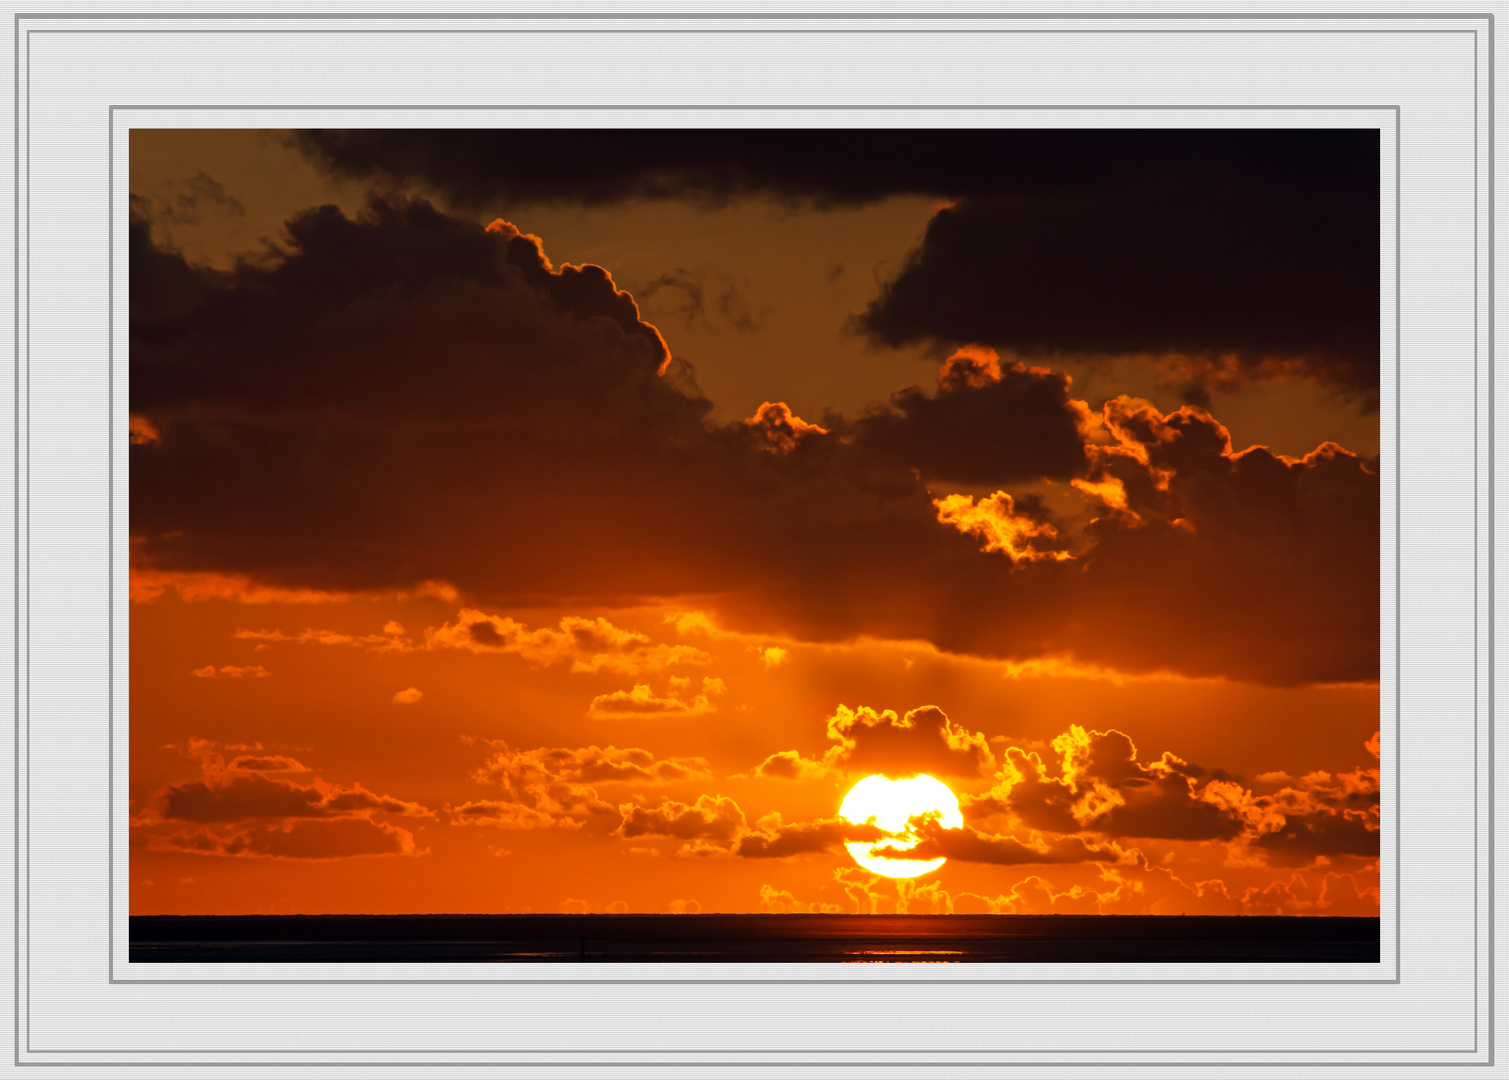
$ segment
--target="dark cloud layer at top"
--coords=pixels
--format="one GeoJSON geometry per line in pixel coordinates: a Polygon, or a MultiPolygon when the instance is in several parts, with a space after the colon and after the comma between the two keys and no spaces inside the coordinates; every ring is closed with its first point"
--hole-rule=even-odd
{"type": "Polygon", "coordinates": [[[1175,180],[1194,179],[1220,198],[1263,184],[1289,190],[1295,198],[1332,199],[1356,195],[1377,197],[1377,138],[1374,132],[1306,130],[1280,131],[907,129],[833,130],[399,130],[306,130],[290,134],[290,143],[330,172],[355,179],[410,183],[474,210],[509,202],[600,203],[633,198],[699,198],[714,202],[759,195],[824,204],[854,204],[903,194],[971,198],[1115,190],[1133,182],[1153,187],[1175,180]]]}
{"type": "Polygon", "coordinates": [[[710,423],[711,402],[666,372],[666,344],[600,267],[552,267],[538,241],[498,222],[490,231],[416,201],[377,202],[354,220],[329,207],[296,216],[284,249],[224,273],[195,267],[154,243],[146,220],[131,222],[131,409],[157,436],[130,446],[133,567],[240,574],[268,586],[356,592],[449,581],[475,602],[609,605],[695,595],[728,626],[818,641],[873,637],[930,641],[948,650],[1017,660],[1060,653],[1129,670],[1163,669],[1280,683],[1376,679],[1378,662],[1378,476],[1339,446],[1294,461],[1257,449],[1235,454],[1224,429],[1200,409],[1166,415],[1120,400],[1093,417],[1053,372],[992,368],[984,352],[949,359],[934,391],[904,390],[885,412],[809,424],[773,402],[748,422],[710,423]],[[1096,485],[1108,509],[1079,536],[1032,499],[952,497],[945,512],[931,478],[1003,485],[1048,476],[1096,485]]]}
{"type": "Polygon", "coordinates": [[[1188,399],[1204,403],[1214,383],[1296,375],[1315,379],[1375,408],[1378,393],[1380,293],[1378,151],[1372,132],[1336,138],[1335,148],[1346,164],[1329,182],[1258,170],[1226,174],[1224,162],[1130,171],[1118,186],[1002,194],[966,199],[935,214],[922,242],[859,320],[875,341],[894,346],[923,341],[986,344],[1024,354],[1175,354],[1189,381],[1188,399]]]}
{"type": "Polygon", "coordinates": [[[981,343],[1025,354],[1178,354],[1189,400],[1202,404],[1221,381],[1298,375],[1312,377],[1374,408],[1379,374],[1379,145],[1377,132],[1360,130],[1052,131],[991,130],[413,131],[298,131],[290,142],[327,171],[363,181],[416,188],[473,209],[533,202],[598,204],[633,198],[688,199],[712,205],[755,195],[822,206],[857,204],[897,195],[928,195],[956,201],[935,216],[922,243],[863,315],[859,325],[880,343],[981,343]]]}

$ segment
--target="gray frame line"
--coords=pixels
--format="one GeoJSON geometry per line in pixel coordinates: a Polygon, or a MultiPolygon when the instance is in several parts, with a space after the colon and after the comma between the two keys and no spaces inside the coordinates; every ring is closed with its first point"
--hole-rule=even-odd
{"type": "Polygon", "coordinates": [[[13,909],[15,964],[13,992],[15,1059],[20,1064],[20,1015],[21,981],[19,958],[21,935],[20,779],[21,669],[20,665],[21,621],[20,595],[21,575],[21,534],[20,501],[21,466],[20,381],[21,357],[20,334],[21,307],[20,296],[20,166],[19,143],[20,119],[20,63],[19,46],[20,18],[15,21],[13,35],[13,229],[13,395],[13,632],[14,725],[15,755],[13,766],[13,909]]]}
{"type": "MultiPolygon", "coordinates": [[[[229,33],[234,31],[211,29],[140,29],[82,30],[51,28],[28,30],[28,34],[159,34],[164,35],[229,33]]],[[[477,34],[475,29],[341,29],[340,34],[477,34]]],[[[652,34],[656,35],[726,33],[733,32],[728,30],[649,28],[621,28],[609,32],[616,34],[652,34]]],[[[1137,28],[1133,27],[1107,31],[1119,34],[1210,34],[1228,32],[1220,29],[1205,29],[1137,28]]],[[[1353,29],[1339,28],[1335,30],[1270,29],[1263,32],[1270,34],[1301,34],[1311,36],[1326,33],[1357,33],[1353,29]]],[[[850,32],[856,35],[915,34],[920,31],[913,29],[872,28],[850,32]]],[[[1061,34],[1073,32],[1065,29],[1014,28],[1010,32],[1015,36],[1034,34],[1061,34]]],[[[1472,32],[1467,30],[1443,30],[1435,31],[1378,29],[1363,32],[1385,34],[1414,34],[1432,32],[1472,32]]],[[[811,34],[811,29],[758,29],[761,34],[811,34]]],[[[601,31],[542,30],[538,33],[597,33],[601,31]]],[[[484,33],[504,34],[515,31],[499,29],[480,31],[484,33]]],[[[946,33],[960,31],[936,30],[920,32],[946,33]]]]}
{"type": "Polygon", "coordinates": [[[18,12],[17,18],[93,20],[97,21],[162,19],[197,20],[340,20],[344,19],[431,20],[453,19],[525,21],[586,20],[608,21],[679,20],[835,20],[1003,20],[1030,19],[1038,21],[1059,20],[1228,20],[1391,20],[1480,19],[1488,12],[1304,12],[1213,12],[1180,14],[1118,11],[1094,12],[959,12],[939,11],[860,13],[849,11],[805,12],[627,12],[610,10],[603,12],[399,12],[363,13],[341,12],[180,12],[159,14],[144,12],[18,12]]]}
{"type": "MultiPolygon", "coordinates": [[[[901,19],[938,21],[937,20],[994,20],[995,21],[1031,19],[1039,21],[1050,19],[1119,21],[1120,20],[1189,20],[1190,18],[1207,18],[1212,20],[1266,21],[1272,19],[1334,20],[1372,20],[1372,21],[1422,19],[1424,21],[1481,20],[1486,14],[1488,25],[1489,161],[1488,163],[1490,193],[1488,198],[1489,244],[1488,282],[1490,298],[1493,295],[1494,267],[1493,267],[1494,238],[1491,229],[1495,220],[1492,194],[1493,160],[1493,12],[1379,13],[1337,12],[1337,13],[1306,12],[1267,15],[1261,12],[1233,12],[1194,16],[1167,13],[1121,12],[1100,14],[1074,11],[1074,13],[1003,13],[927,12],[927,13],[840,13],[841,12],[723,13],[646,13],[646,12],[589,13],[589,12],[494,12],[494,13],[437,12],[437,13],[383,13],[376,17],[403,20],[467,19],[481,22],[490,20],[506,21],[536,20],[540,21],[599,20],[599,21],[687,20],[687,19],[706,19],[706,20],[831,20],[837,22],[860,17],[867,20],[900,20],[901,19]]],[[[20,601],[21,573],[21,536],[24,535],[21,521],[21,438],[20,437],[21,401],[20,347],[22,336],[20,328],[21,305],[20,275],[20,224],[21,225],[19,151],[20,151],[20,34],[22,33],[21,19],[84,20],[91,19],[99,21],[146,20],[146,19],[178,18],[180,20],[188,19],[225,20],[338,20],[375,17],[368,13],[341,13],[296,12],[283,14],[266,12],[217,12],[208,14],[174,13],[169,15],[142,12],[111,12],[107,14],[92,14],[86,12],[17,13],[14,24],[15,38],[13,39],[16,67],[15,66],[14,105],[16,158],[14,162],[13,214],[16,222],[16,248],[13,253],[13,267],[17,276],[13,279],[13,297],[16,305],[17,316],[13,329],[17,366],[14,373],[15,419],[17,421],[14,433],[15,522],[14,584],[17,597],[14,630],[18,634],[14,643],[17,682],[14,699],[19,717],[22,699],[21,634],[22,610],[20,601]]],[[[1492,817],[1494,803],[1492,749],[1494,744],[1494,733],[1492,729],[1492,689],[1494,688],[1492,667],[1488,672],[1489,707],[1488,745],[1489,744],[1489,785],[1488,786],[1489,821],[1488,821],[1489,851],[1489,942],[1491,949],[1495,930],[1492,910],[1493,874],[1493,851],[1494,822],[1492,817]]],[[[1401,153],[1396,142],[1396,360],[1400,357],[1400,283],[1397,269],[1400,249],[1399,225],[1402,196],[1398,189],[1401,153]]],[[[1492,448],[1494,440],[1491,414],[1488,425],[1488,447],[1490,456],[1488,465],[1490,522],[1488,522],[1489,558],[1487,571],[1490,590],[1493,582],[1492,537],[1493,537],[1493,522],[1491,516],[1493,505],[1492,478],[1493,478],[1492,448]]],[[[213,1062],[214,1065],[284,1065],[284,1064],[355,1065],[420,1065],[420,1062],[398,1063],[398,1062],[213,1062]]],[[[19,842],[21,733],[17,732],[16,749],[18,750],[13,766],[15,783],[12,788],[16,811],[17,839],[19,842]]],[[[771,1064],[768,1062],[727,1062],[727,1061],[708,1061],[709,1062],[675,1061],[675,1062],[621,1062],[628,1065],[717,1065],[753,1066],[771,1064]]],[[[1220,1062],[1221,1065],[1260,1065],[1269,1066],[1308,1065],[1353,1065],[1353,1062],[1273,1061],[1272,1060],[1262,1062],[1220,1062]]],[[[1495,321],[1491,303],[1488,311],[1488,386],[1491,406],[1493,387],[1492,367],[1495,321]]],[[[1402,402],[1396,402],[1396,529],[1400,527],[1402,518],[1398,496],[1401,486],[1397,462],[1402,459],[1397,439],[1402,402]]],[[[892,1066],[936,1063],[953,1065],[998,1065],[990,1062],[877,1062],[852,1063],[865,1065],[892,1066]]],[[[1245,980],[1109,980],[1116,983],[1208,982],[1213,984],[1245,983],[1245,980]]],[[[13,853],[17,873],[17,907],[14,913],[17,937],[20,938],[19,878],[21,864],[19,843],[13,853]]],[[[109,240],[112,277],[109,286],[109,303],[113,326],[113,197],[109,208],[111,233],[109,240]]],[[[538,1062],[498,1062],[508,1065],[579,1066],[587,1062],[565,1062],[558,1059],[538,1062]]],[[[110,540],[113,542],[113,475],[114,470],[113,442],[108,476],[111,504],[108,511],[112,529],[110,540]]],[[[107,400],[113,404],[114,350],[113,350],[113,334],[108,343],[109,362],[112,380],[107,388],[107,400]]],[[[1394,980],[1256,980],[1261,982],[1399,982],[1397,975],[1394,980]]],[[[1396,759],[1399,757],[1397,739],[1400,730],[1402,697],[1399,690],[1399,680],[1396,678],[1396,759]]],[[[1125,1062],[1124,1064],[1159,1064],[1179,1067],[1192,1065],[1214,1065],[1210,1062],[1168,1061],[1168,1062],[1125,1062]]],[[[1012,1062],[1011,1064],[1035,1064],[1048,1066],[1080,1066],[1094,1063],[1065,1062],[1059,1059],[1041,1062],[1012,1062]]],[[[176,1066],[200,1064],[186,1061],[130,1062],[111,1063],[124,1065],[167,1065],[176,1066]]],[[[17,964],[15,990],[16,990],[15,1010],[19,1036],[19,1019],[20,1019],[20,967],[17,964]]],[[[724,983],[725,982],[747,983],[741,980],[647,980],[652,982],[724,983]]],[[[1396,579],[1396,620],[1399,618],[1398,586],[1399,586],[1401,561],[1396,548],[1395,579],[1396,579]]],[[[386,982],[391,980],[295,980],[299,982],[330,983],[386,982]]],[[[22,1062],[19,1037],[16,1043],[16,1064],[62,1065],[64,1062],[22,1062]]],[[[86,31],[43,30],[27,28],[28,84],[30,69],[29,55],[30,34],[40,32],[86,32],[86,31]]],[[[30,194],[30,131],[27,132],[28,223],[29,223],[29,194],[30,194]]],[[[487,1062],[428,1062],[423,1064],[465,1065],[486,1068],[487,1062]]],[[[1491,654],[1494,630],[1491,625],[1493,599],[1490,591],[1488,641],[1491,654]]],[[[1399,947],[1402,945],[1401,930],[1396,919],[1396,965],[1400,962],[1399,947]]],[[[110,785],[113,793],[113,722],[110,728],[111,759],[110,762],[110,785]]],[[[843,111],[857,111],[865,106],[841,105],[835,107],[811,106],[807,108],[834,108],[843,111]]],[[[956,980],[895,980],[898,985],[912,985],[918,982],[953,982],[956,980]]],[[[151,980],[165,982],[242,982],[242,980],[151,980]]],[[[1494,982],[1492,968],[1489,970],[1489,1007],[1491,1016],[1494,982]]],[[[780,1064],[830,1065],[838,1063],[814,1060],[813,1062],[781,1062],[780,1064]]],[[[113,557],[106,573],[112,584],[112,594],[109,600],[113,609],[113,557]]],[[[1045,980],[1072,984],[1090,982],[1099,984],[1102,980],[1045,980]]],[[[1415,1063],[1397,1061],[1377,1061],[1368,1063],[1377,1065],[1402,1065],[1415,1063]]],[[[1489,1033],[1489,1065],[1493,1060],[1493,1033],[1490,1025],[1489,1033]]],[[[438,982],[454,984],[456,980],[413,980],[420,985],[438,982]]],[[[110,624],[111,650],[110,667],[113,674],[113,618],[110,624]]],[[[1398,812],[1399,770],[1396,767],[1396,817],[1398,812]]],[[[1396,830],[1396,868],[1402,842],[1396,830]]],[[[1396,660],[1402,659],[1402,648],[1396,634],[1396,660]]],[[[29,457],[27,462],[27,498],[25,499],[29,513],[29,457]]],[[[331,106],[342,111],[354,111],[364,107],[342,106],[331,106]]],[[[29,680],[27,680],[28,751],[29,751],[29,680]]],[[[1396,139],[1399,131],[1399,107],[1393,106],[1396,118],[1396,139]]],[[[26,334],[28,365],[30,353],[29,319],[26,334]]],[[[113,185],[113,114],[110,136],[112,153],[112,185],[113,185]]],[[[1401,370],[1396,368],[1396,395],[1401,381],[1401,370]]],[[[138,106],[137,108],[183,108],[182,106],[138,106]]],[[[141,32],[149,31],[111,29],[102,32],[141,32]]],[[[614,983],[646,981],[645,980],[602,980],[614,983]]],[[[708,110],[725,108],[734,112],[733,108],[723,106],[704,106],[708,110]]],[[[1474,91],[1475,92],[1474,110],[1480,91],[1475,80],[1474,91]]],[[[110,689],[112,708],[110,709],[113,720],[113,697],[114,697],[113,679],[110,689]]],[[[29,592],[26,598],[27,612],[25,621],[29,624],[29,592]]],[[[1142,32],[1131,28],[1120,29],[1117,33],[1142,32]]],[[[1379,29],[1375,33],[1411,32],[1379,29]]],[[[572,982],[599,983],[599,980],[570,980],[572,982]]],[[[269,108],[314,108],[314,107],[269,106],[269,108]]],[[[826,983],[827,980],[799,980],[800,982],[826,983]]],[[[29,541],[29,516],[24,531],[29,541]]],[[[838,983],[852,985],[852,980],[834,980],[838,983]]],[[[1475,189],[1475,219],[1479,200],[1475,189]]],[[[752,980],[756,982],[780,983],[777,980],[752,980]]],[[[488,106],[461,106],[460,108],[492,108],[488,106]]],[[[133,982],[138,980],[115,980],[112,976],[111,982],[133,982]]],[[[973,109],[986,109],[992,106],[968,106],[973,109]]],[[[666,106],[680,111],[687,106],[666,106]]],[[[27,302],[30,294],[30,279],[27,282],[27,302]]],[[[632,106],[638,109],[654,108],[654,106],[632,106]]],[[[110,884],[113,905],[113,873],[110,884]]],[[[1274,111],[1271,106],[1261,107],[1264,111],[1274,111]]],[[[1013,32],[1024,32],[1025,28],[1013,28],[1013,32]]],[[[630,32],[624,29],[616,29],[615,33],[630,32]]],[[[111,864],[113,868],[113,846],[110,854],[111,864]]],[[[48,1051],[28,1051],[28,1053],[49,1053],[48,1051]]],[[[113,946],[113,921],[110,931],[113,946]]],[[[1469,1051],[1450,1051],[1451,1053],[1469,1053],[1469,1051]]],[[[1300,108],[1323,108],[1322,106],[1309,106],[1300,108]]],[[[110,961],[113,975],[113,951],[110,961]]],[[[30,103],[29,87],[28,88],[28,113],[30,103]]],[[[1469,1064],[1465,1062],[1452,1062],[1451,1064],[1469,1064]]],[[[29,230],[26,235],[29,250],[29,230]]],[[[110,812],[113,818],[113,798],[110,812]]],[[[251,980],[253,983],[271,980],[251,980]]],[[[1396,890],[1399,876],[1396,871],[1396,890]]],[[[1475,348],[1475,362],[1479,359],[1475,348]]],[[[1072,107],[1083,112],[1083,107],[1072,107]]],[[[559,980],[548,980],[552,985],[559,980]]],[[[27,773],[29,778],[29,752],[27,773]]],[[[974,980],[969,981],[971,985],[977,984],[974,980]]],[[[871,106],[871,108],[882,108],[884,106],[871,106]]],[[[1234,107],[1222,107],[1228,111],[1234,107]]],[[[28,424],[28,448],[29,448],[29,424],[28,424]]],[[[29,906],[28,906],[28,929],[29,929],[29,906]]],[[[1475,132],[1475,154],[1477,149],[1475,132]]],[[[1011,982],[1021,982],[1022,980],[1010,980],[1011,982]]],[[[118,106],[111,106],[111,112],[118,106]]],[[[1126,106],[1110,108],[1131,108],[1126,106]]],[[[1476,503],[1473,512],[1477,513],[1476,503]]],[[[573,32],[573,31],[554,31],[554,32],[573,32]]],[[[1044,980],[1028,980],[1032,982],[1044,980]]],[[[1474,626],[1475,636],[1477,625],[1474,626]]],[[[1476,64],[1476,51],[1475,51],[1475,64],[1476,64]]]]}
{"type": "MultiPolygon", "coordinates": [[[[1487,652],[1490,661],[1487,667],[1487,736],[1489,769],[1487,825],[1489,866],[1488,885],[1488,955],[1495,958],[1495,878],[1492,871],[1495,846],[1495,802],[1493,776],[1495,762],[1493,708],[1495,683],[1494,646],[1494,533],[1495,529],[1494,494],[1494,416],[1495,404],[1494,381],[1494,273],[1495,251],[1494,220],[1494,14],[1489,10],[1487,79],[1488,83],[1488,297],[1487,384],[1489,407],[1489,421],[1487,433],[1488,521],[1487,593],[1488,597],[1487,652]]],[[[1494,971],[1490,966],[1487,999],[1487,1014],[1490,1018],[1487,1045],[1489,1064],[1494,1062],[1496,1026],[1493,1022],[1495,998],[1494,971]]]]}

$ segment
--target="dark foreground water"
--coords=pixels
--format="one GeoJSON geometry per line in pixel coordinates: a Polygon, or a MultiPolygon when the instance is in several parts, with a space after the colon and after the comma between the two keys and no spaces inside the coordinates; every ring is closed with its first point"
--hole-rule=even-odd
{"type": "Polygon", "coordinates": [[[625,915],[210,916],[137,916],[130,919],[131,962],[485,962],[494,963],[737,962],[1379,962],[1380,926],[1378,918],[1153,916],[625,915]]]}

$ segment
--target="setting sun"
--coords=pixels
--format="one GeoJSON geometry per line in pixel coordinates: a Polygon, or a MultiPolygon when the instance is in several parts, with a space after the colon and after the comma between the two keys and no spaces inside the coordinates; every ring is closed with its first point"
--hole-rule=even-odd
{"type": "Polygon", "coordinates": [[[957,797],[944,783],[927,774],[894,781],[878,774],[866,777],[853,787],[843,801],[839,816],[854,825],[870,821],[893,836],[873,842],[849,841],[846,846],[852,857],[865,869],[888,878],[914,878],[938,869],[947,861],[942,857],[925,860],[903,859],[877,853],[877,849],[902,853],[916,847],[920,839],[909,825],[911,819],[934,813],[944,829],[962,828],[963,820],[957,797]]]}
{"type": "MultiPolygon", "coordinates": [[[[819,916],[1379,916],[1382,794],[1392,743],[1380,719],[1379,133],[1365,129],[132,129],[118,250],[129,244],[129,366],[115,444],[131,497],[119,536],[129,604],[127,815],[130,914],[181,935],[185,916],[503,919],[466,926],[516,960],[644,957],[680,933],[715,937],[819,916]],[[681,920],[676,932],[632,928],[623,917],[681,920]]],[[[810,960],[717,937],[740,961],[810,960]]]]}

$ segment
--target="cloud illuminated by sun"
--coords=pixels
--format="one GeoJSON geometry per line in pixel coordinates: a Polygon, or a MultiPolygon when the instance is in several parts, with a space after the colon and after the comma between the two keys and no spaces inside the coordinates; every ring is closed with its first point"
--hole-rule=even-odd
{"type": "Polygon", "coordinates": [[[914,878],[938,869],[947,860],[942,857],[926,860],[913,860],[878,853],[877,848],[900,854],[916,846],[920,838],[911,831],[911,819],[935,815],[944,828],[961,828],[963,821],[958,799],[945,784],[926,773],[894,781],[878,773],[860,780],[846,795],[839,812],[840,818],[853,824],[873,823],[893,836],[874,842],[848,841],[846,846],[852,857],[865,869],[888,878],[914,878]]]}

